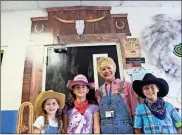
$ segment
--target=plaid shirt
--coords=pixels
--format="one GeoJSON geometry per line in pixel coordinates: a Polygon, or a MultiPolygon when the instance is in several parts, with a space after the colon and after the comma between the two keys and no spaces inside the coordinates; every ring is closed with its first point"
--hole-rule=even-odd
{"type": "Polygon", "coordinates": [[[177,127],[176,129],[175,124],[181,122],[181,119],[178,112],[177,111],[170,103],[166,102],[165,101],[166,111],[166,115],[165,119],[161,120],[154,116],[149,109],[145,104],[141,104],[137,106],[135,113],[134,122],[134,128],[142,128],[144,133],[147,134],[151,134],[170,133],[178,133],[177,131],[177,127]]]}

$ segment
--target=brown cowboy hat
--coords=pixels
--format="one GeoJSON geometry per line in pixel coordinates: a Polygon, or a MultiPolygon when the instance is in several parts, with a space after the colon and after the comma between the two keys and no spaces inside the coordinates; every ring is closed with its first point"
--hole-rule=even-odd
{"type": "Polygon", "coordinates": [[[64,109],[63,108],[65,104],[65,94],[60,93],[56,92],[55,92],[52,90],[47,90],[49,91],[42,92],[38,95],[35,101],[34,105],[34,109],[35,113],[39,116],[40,115],[44,115],[44,111],[42,107],[43,102],[48,99],[50,98],[54,98],[58,100],[59,101],[60,109],[64,109]]]}
{"type": "Polygon", "coordinates": [[[81,74],[80,74],[76,76],[75,76],[73,80],[68,80],[67,87],[69,90],[73,90],[73,86],[78,85],[85,85],[89,87],[90,89],[94,89],[95,87],[94,83],[89,83],[86,77],[87,76],[85,76],[81,74]]]}
{"type": "Polygon", "coordinates": [[[159,97],[164,97],[168,94],[169,88],[168,84],[165,80],[161,78],[157,78],[153,75],[150,73],[146,73],[143,79],[144,80],[135,80],[132,84],[133,89],[136,93],[139,96],[143,98],[146,98],[143,93],[142,91],[142,87],[145,85],[152,84],[156,84],[158,86],[159,90],[158,94],[156,95],[159,97]]]}

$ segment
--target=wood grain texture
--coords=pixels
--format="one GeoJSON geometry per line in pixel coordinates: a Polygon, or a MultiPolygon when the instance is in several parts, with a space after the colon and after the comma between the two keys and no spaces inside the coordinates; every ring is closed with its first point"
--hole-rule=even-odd
{"type": "Polygon", "coordinates": [[[34,17],[34,21],[32,21],[31,33],[44,33],[49,32],[49,28],[50,29],[48,25],[48,20],[36,20],[34,17]]]}
{"type": "Polygon", "coordinates": [[[25,62],[24,71],[23,83],[22,94],[22,102],[28,101],[34,103],[35,99],[37,96],[42,90],[42,77],[43,61],[44,53],[43,55],[44,47],[45,46],[30,46],[28,47],[27,48],[27,54],[25,62]],[[27,72],[28,71],[30,72],[27,72]]]}
{"type": "MultiPolygon", "coordinates": [[[[121,52],[122,58],[121,58],[125,69],[134,67],[135,66],[141,66],[137,65],[125,64],[124,47],[123,49],[122,43],[124,38],[131,35],[127,18],[127,14],[110,14],[111,7],[83,6],[77,6],[73,7],[66,7],[50,8],[46,9],[48,13],[48,17],[39,17],[31,18],[32,24],[31,35],[35,34],[34,28],[36,24],[39,30],[42,24],[46,26],[41,33],[37,33],[40,35],[47,32],[52,34],[53,39],[51,39],[53,46],[58,44],[57,38],[57,34],[59,34],[62,41],[64,41],[67,45],[71,44],[73,45],[85,43],[106,43],[115,42],[120,43],[121,52]],[[57,21],[53,16],[68,20],[78,20],[83,19],[83,20],[99,18],[106,15],[106,18],[101,21],[93,23],[85,23],[84,37],[81,41],[78,37],[75,27],[75,24],[67,24],[57,21]],[[122,20],[125,24],[125,27],[121,30],[115,26],[116,20],[118,23],[118,25],[122,25],[121,22],[122,20]]],[[[42,73],[43,67],[35,60],[43,61],[44,54],[43,53],[45,43],[41,44],[43,47],[41,49],[37,46],[31,47],[30,46],[26,54],[23,83],[22,98],[22,102],[27,101],[34,102],[36,95],[41,92],[42,78],[42,73]],[[30,93],[32,94],[30,97],[30,93]]],[[[35,41],[33,38],[33,41],[37,42],[38,38],[37,37],[35,41]]],[[[44,39],[41,36],[40,40],[44,39]]],[[[50,41],[48,44],[50,45],[50,41]]]]}
{"type": "Polygon", "coordinates": [[[110,19],[111,25],[111,33],[126,33],[126,36],[131,36],[131,35],[128,23],[127,14],[112,14],[111,17],[111,21],[110,19]],[[121,27],[123,26],[123,23],[121,22],[124,22],[124,28],[122,29],[118,29],[116,25],[116,22],[118,26],[121,27]]]}
{"type": "Polygon", "coordinates": [[[48,17],[33,17],[32,16],[31,21],[37,21],[44,20],[48,20],[48,17]]]}
{"type": "Polygon", "coordinates": [[[46,8],[47,12],[58,11],[66,11],[81,10],[111,10],[111,7],[109,6],[70,6],[68,7],[60,7],[50,8],[46,8]]]}

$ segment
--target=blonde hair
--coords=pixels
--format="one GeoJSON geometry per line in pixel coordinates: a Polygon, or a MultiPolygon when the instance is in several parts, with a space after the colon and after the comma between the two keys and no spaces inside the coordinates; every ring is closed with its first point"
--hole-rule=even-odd
{"type": "Polygon", "coordinates": [[[101,72],[101,67],[106,66],[107,66],[111,67],[111,65],[115,73],[116,71],[116,65],[112,58],[108,57],[102,57],[98,60],[97,65],[97,70],[102,77],[103,77],[102,73],[101,72]]]}

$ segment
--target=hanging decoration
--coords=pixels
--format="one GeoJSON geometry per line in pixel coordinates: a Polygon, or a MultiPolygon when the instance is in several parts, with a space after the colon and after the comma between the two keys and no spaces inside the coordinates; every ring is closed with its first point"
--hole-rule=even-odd
{"type": "Polygon", "coordinates": [[[152,53],[153,60],[153,64],[162,66],[163,69],[164,67],[165,72],[170,74],[171,75],[176,77],[180,77],[181,75],[181,58],[182,54],[181,45],[182,41],[181,40],[181,21],[177,20],[175,20],[171,17],[168,16],[164,14],[159,14],[153,17],[154,23],[154,24],[144,29],[143,33],[144,43],[144,49],[152,53]]]}
{"type": "Polygon", "coordinates": [[[55,19],[63,23],[67,23],[67,24],[71,23],[75,23],[77,25],[75,26],[78,36],[79,39],[83,39],[83,34],[85,26],[84,22],[85,24],[85,22],[88,23],[92,23],[100,21],[104,19],[106,17],[104,16],[99,18],[87,20],[66,20],[59,18],[55,16],[53,16],[55,19]]]}

